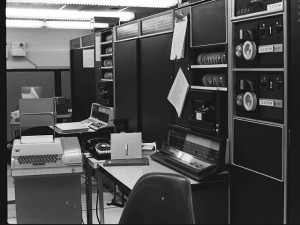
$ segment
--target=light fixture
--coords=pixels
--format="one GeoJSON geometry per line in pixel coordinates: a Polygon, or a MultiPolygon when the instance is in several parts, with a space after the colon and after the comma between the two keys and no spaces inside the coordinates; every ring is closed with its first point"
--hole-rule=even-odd
{"type": "Polygon", "coordinates": [[[40,28],[61,29],[88,29],[90,30],[94,28],[107,28],[109,25],[106,23],[93,23],[86,21],[50,21],[30,20],[15,20],[7,19],[6,22],[6,27],[11,28],[40,28]]]}
{"type": "Polygon", "coordinates": [[[162,8],[168,8],[173,6],[177,4],[179,0],[83,0],[85,1],[79,0],[8,0],[5,2],[14,3],[32,3],[53,4],[57,4],[78,5],[97,5],[110,6],[141,7],[162,8]]]}
{"type": "Polygon", "coordinates": [[[62,20],[73,20],[90,21],[91,18],[98,17],[119,17],[121,22],[122,21],[128,21],[134,19],[134,13],[130,12],[123,12],[91,11],[86,12],[88,11],[82,12],[84,11],[64,10],[60,10],[38,9],[28,9],[14,8],[6,7],[6,18],[10,18],[29,19],[39,19],[62,20]]]}
{"type": "MultiPolygon", "coordinates": [[[[92,29],[93,27],[92,23],[91,22],[81,21],[45,21],[45,28],[60,29],[92,29]]],[[[97,23],[97,27],[100,28],[107,28],[108,26],[108,24],[106,23],[97,23]]]]}
{"type": "Polygon", "coordinates": [[[42,28],[44,26],[44,22],[39,20],[21,20],[7,19],[6,22],[6,27],[13,28],[42,28]]]}

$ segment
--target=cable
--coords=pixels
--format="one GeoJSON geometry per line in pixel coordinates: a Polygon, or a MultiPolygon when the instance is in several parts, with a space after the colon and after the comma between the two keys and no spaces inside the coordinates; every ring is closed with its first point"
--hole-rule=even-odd
{"type": "Polygon", "coordinates": [[[37,65],[28,58],[25,56],[26,59],[30,62],[37,68],[37,65]]]}
{"type": "Polygon", "coordinates": [[[99,191],[97,188],[97,194],[96,207],[96,213],[97,219],[99,224],[101,224],[98,214],[98,199],[99,195],[99,191]]]}

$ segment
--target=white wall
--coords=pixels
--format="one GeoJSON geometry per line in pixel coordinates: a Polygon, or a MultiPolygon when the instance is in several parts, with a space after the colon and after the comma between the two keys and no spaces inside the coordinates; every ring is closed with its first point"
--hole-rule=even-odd
{"type": "MultiPolygon", "coordinates": [[[[11,140],[14,135],[10,126],[10,113],[18,108],[18,103],[22,86],[43,86],[43,97],[54,97],[54,72],[26,71],[26,69],[34,69],[36,64],[38,68],[59,68],[63,67],[70,68],[70,52],[69,43],[71,39],[90,34],[90,30],[73,30],[51,29],[24,29],[8,28],[6,31],[6,41],[8,48],[8,59],[6,59],[6,65],[7,69],[20,69],[22,70],[13,72],[8,70],[6,74],[7,78],[7,140],[11,140]],[[26,57],[15,57],[11,56],[11,47],[12,41],[24,41],[26,48],[26,57]]],[[[71,97],[70,71],[64,71],[61,73],[62,87],[62,96],[69,98],[71,97]]]]}
{"type": "Polygon", "coordinates": [[[38,29],[28,29],[6,28],[6,41],[8,49],[7,69],[32,68],[36,68],[34,64],[35,64],[39,67],[70,67],[69,42],[72,39],[89,34],[90,34],[90,30],[78,30],[56,29],[48,29],[44,28],[38,29]],[[26,55],[27,59],[24,57],[11,57],[11,47],[12,41],[24,41],[26,48],[26,55]],[[33,63],[29,62],[32,61],[33,63]]]}

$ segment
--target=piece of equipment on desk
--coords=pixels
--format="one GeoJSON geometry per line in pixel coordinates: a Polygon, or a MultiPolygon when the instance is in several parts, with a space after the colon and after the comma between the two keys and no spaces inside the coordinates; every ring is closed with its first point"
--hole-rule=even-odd
{"type": "Polygon", "coordinates": [[[96,130],[107,127],[111,127],[115,124],[113,124],[114,118],[114,111],[112,107],[103,106],[97,103],[92,103],[90,115],[90,117],[80,122],[83,123],[89,123],[89,125],[88,126],[93,129],[96,130]]]}
{"type": "Polygon", "coordinates": [[[211,174],[219,172],[224,164],[227,141],[225,138],[220,138],[212,136],[205,135],[191,130],[190,129],[174,125],[170,125],[169,130],[167,146],[161,149],[157,152],[150,156],[152,159],[183,174],[184,174],[193,179],[198,181],[203,178],[211,174]]]}
{"type": "MultiPolygon", "coordinates": [[[[11,168],[13,177],[21,176],[38,175],[54,174],[71,173],[77,173],[82,172],[82,160],[81,149],[77,137],[62,137],[60,138],[56,138],[51,142],[46,142],[38,143],[34,142],[30,143],[21,143],[20,139],[15,139],[13,145],[11,160],[11,168]]],[[[37,139],[38,136],[32,136],[32,140],[37,139]]]]}

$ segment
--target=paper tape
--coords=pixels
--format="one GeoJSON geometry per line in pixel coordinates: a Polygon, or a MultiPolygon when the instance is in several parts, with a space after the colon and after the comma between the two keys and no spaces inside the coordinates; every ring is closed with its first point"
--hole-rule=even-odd
{"type": "Polygon", "coordinates": [[[246,92],[243,97],[243,102],[244,108],[248,111],[252,111],[256,109],[257,103],[257,98],[254,92],[246,92]]]}
{"type": "Polygon", "coordinates": [[[251,41],[246,41],[243,45],[243,55],[246,60],[253,60],[255,57],[257,52],[257,48],[255,42],[251,41]]]}

